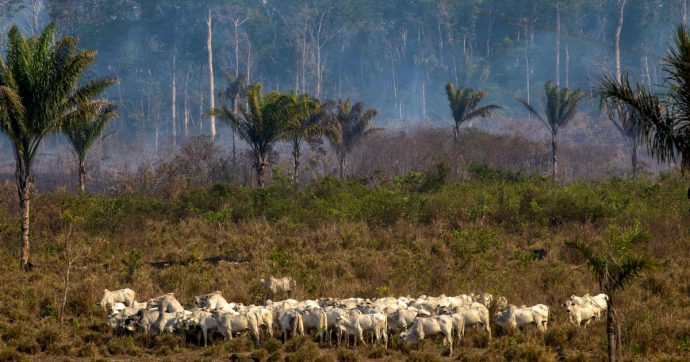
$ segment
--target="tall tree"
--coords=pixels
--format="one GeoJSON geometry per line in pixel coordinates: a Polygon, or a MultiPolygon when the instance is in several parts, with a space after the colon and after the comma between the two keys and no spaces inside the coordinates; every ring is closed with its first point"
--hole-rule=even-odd
{"type": "Polygon", "coordinates": [[[579,89],[573,90],[556,86],[550,81],[545,83],[543,104],[545,109],[543,117],[529,102],[521,98],[517,100],[526,107],[528,111],[538,119],[547,128],[551,135],[552,155],[552,176],[556,181],[558,176],[557,151],[557,141],[558,133],[560,129],[567,126],[577,113],[577,107],[580,101],[584,98],[585,92],[579,89]]]}
{"type": "MultiPolygon", "coordinates": [[[[207,29],[207,40],[206,45],[208,56],[209,85],[209,93],[210,109],[215,109],[215,80],[214,76],[213,53],[213,24],[212,11],[213,10],[209,9],[206,21],[207,29]]],[[[216,133],[216,117],[212,114],[210,117],[210,123],[211,135],[212,139],[215,139],[216,133]]]]}
{"type": "Polygon", "coordinates": [[[254,84],[247,89],[248,110],[241,105],[238,106],[239,112],[235,114],[225,106],[211,110],[208,115],[213,115],[235,127],[240,137],[247,142],[253,154],[258,186],[263,189],[265,183],[265,179],[269,164],[269,157],[275,144],[283,138],[294,117],[286,103],[286,99],[277,92],[273,92],[263,96],[261,84],[254,84]]]}
{"type": "Polygon", "coordinates": [[[292,108],[291,114],[295,117],[291,122],[285,134],[285,140],[289,143],[292,148],[293,164],[293,181],[297,182],[299,178],[299,171],[301,156],[301,148],[304,143],[315,145],[321,142],[321,138],[329,133],[328,123],[331,119],[331,114],[329,110],[330,102],[322,105],[318,99],[311,98],[305,93],[297,95],[293,92],[285,95],[286,99],[286,106],[292,108]]]}
{"type": "Polygon", "coordinates": [[[330,127],[331,131],[328,136],[329,140],[338,160],[340,178],[344,180],[347,157],[358,143],[367,136],[374,132],[379,131],[381,128],[371,128],[372,123],[377,114],[376,109],[366,109],[364,103],[358,102],[353,105],[349,99],[345,100],[339,100],[336,106],[336,112],[333,117],[330,127]]]}
{"type": "Polygon", "coordinates": [[[624,105],[634,112],[634,116],[626,118],[626,127],[639,127],[643,136],[647,141],[649,151],[660,161],[675,161],[680,158],[682,174],[690,174],[690,33],[684,25],[677,28],[673,43],[663,61],[663,69],[666,74],[665,82],[668,93],[658,96],[639,83],[633,88],[627,74],[623,74],[621,81],[604,76],[600,92],[602,98],[605,102],[624,105]]]}
{"type": "Polygon", "coordinates": [[[93,63],[97,53],[91,50],[83,51],[79,50],[76,38],[67,36],[55,41],[56,28],[52,23],[38,36],[26,39],[16,26],[10,30],[7,56],[5,61],[0,60],[0,130],[7,135],[13,147],[16,165],[16,177],[21,215],[21,248],[20,265],[22,269],[27,271],[31,269],[30,256],[30,205],[33,173],[32,169],[39,147],[46,135],[60,131],[63,125],[83,119],[85,114],[94,114],[94,107],[100,107],[100,103],[90,101],[114,83],[115,79],[99,79],[80,84],[81,77],[93,63]]]}
{"type": "MultiPolygon", "coordinates": [[[[231,112],[237,115],[240,98],[245,94],[247,88],[246,79],[241,75],[234,77],[230,74],[226,74],[226,88],[218,95],[222,98],[228,99],[231,104],[231,112]]],[[[233,162],[235,162],[237,156],[236,137],[237,130],[231,122],[232,136],[232,150],[233,162]]]]}
{"type": "Polygon", "coordinates": [[[622,348],[620,336],[620,326],[614,303],[616,292],[626,288],[635,277],[652,266],[652,259],[636,253],[634,248],[637,244],[648,241],[651,237],[638,225],[631,228],[622,230],[616,227],[610,227],[605,236],[603,242],[598,244],[588,243],[581,240],[567,241],[566,245],[580,252],[591,269],[600,285],[601,291],[608,296],[608,301],[606,331],[608,344],[608,361],[616,361],[622,352],[622,348]]]}
{"type": "Polygon", "coordinates": [[[83,119],[79,119],[63,125],[63,132],[66,136],[78,161],[78,167],[79,189],[82,194],[85,192],[86,182],[86,164],[85,164],[87,153],[105,129],[107,125],[116,115],[116,106],[106,101],[94,101],[94,106],[89,113],[84,113],[80,115],[83,119]]]}
{"type": "Polygon", "coordinates": [[[449,101],[452,114],[454,121],[454,138],[457,143],[459,129],[462,124],[470,121],[476,118],[483,117],[491,117],[491,111],[501,108],[495,104],[491,104],[477,108],[479,104],[486,95],[486,92],[469,88],[458,87],[457,91],[452,83],[447,83],[446,88],[446,93],[449,101]]]}

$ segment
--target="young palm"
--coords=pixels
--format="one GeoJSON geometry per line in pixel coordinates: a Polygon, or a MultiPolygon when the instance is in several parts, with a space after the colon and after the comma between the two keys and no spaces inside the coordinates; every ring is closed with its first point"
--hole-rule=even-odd
{"type": "Polygon", "coordinates": [[[84,114],[93,114],[102,103],[92,100],[115,82],[115,79],[98,79],[80,85],[80,78],[92,64],[96,55],[96,51],[79,51],[76,38],[64,37],[55,41],[56,27],[51,24],[38,36],[26,39],[15,26],[10,30],[6,61],[0,60],[0,130],[7,135],[13,147],[16,165],[16,177],[21,215],[21,248],[20,267],[27,271],[31,269],[30,256],[30,205],[32,182],[32,167],[39,147],[46,135],[60,131],[63,125],[82,120],[84,114]]]}
{"type": "Polygon", "coordinates": [[[639,84],[633,87],[630,82],[628,74],[624,74],[620,82],[610,77],[603,78],[600,94],[604,102],[616,104],[625,104],[633,113],[634,117],[628,117],[626,127],[638,127],[646,140],[650,153],[662,161],[677,161],[680,157],[682,174],[690,174],[690,34],[684,26],[680,26],[677,30],[672,47],[664,60],[663,70],[667,73],[666,84],[667,93],[659,97],[650,90],[639,84]]]}
{"type": "Polygon", "coordinates": [[[345,101],[339,100],[336,106],[336,113],[333,115],[328,136],[329,140],[338,160],[340,178],[344,180],[345,176],[346,160],[347,156],[361,140],[372,133],[380,130],[380,128],[371,128],[371,124],[378,112],[374,109],[365,109],[364,103],[360,102],[353,105],[349,99],[345,101]]]}
{"type": "Polygon", "coordinates": [[[285,133],[284,138],[292,147],[293,164],[293,181],[297,181],[299,177],[299,172],[302,144],[307,143],[313,145],[320,144],[322,136],[328,135],[329,129],[328,124],[329,114],[328,110],[330,103],[321,104],[318,99],[311,98],[306,94],[300,94],[290,93],[284,95],[287,107],[291,108],[295,118],[291,122],[285,133]]]}
{"type": "Polygon", "coordinates": [[[577,107],[579,103],[584,97],[585,93],[579,89],[573,90],[555,85],[550,81],[543,86],[545,91],[543,103],[545,108],[545,112],[544,116],[540,115],[533,106],[523,99],[517,100],[526,107],[528,111],[547,127],[551,135],[552,155],[552,176],[555,181],[557,178],[557,139],[559,130],[567,125],[577,115],[577,107]]]}
{"type": "Polygon", "coordinates": [[[284,97],[275,92],[269,93],[265,97],[262,93],[262,86],[257,83],[248,88],[246,93],[249,109],[245,109],[242,105],[238,106],[238,113],[236,114],[226,107],[212,109],[209,113],[228,123],[236,129],[239,136],[247,142],[253,154],[258,186],[263,189],[265,182],[265,178],[269,163],[269,156],[275,144],[283,138],[294,117],[290,110],[284,97]]]}
{"type": "Polygon", "coordinates": [[[63,125],[63,132],[67,137],[73,151],[77,158],[78,162],[79,189],[82,194],[85,192],[86,164],[85,166],[86,155],[90,148],[102,133],[107,125],[116,115],[116,106],[106,101],[101,101],[101,107],[94,109],[95,113],[84,114],[83,120],[63,125]]]}
{"type": "Polygon", "coordinates": [[[485,91],[468,88],[458,87],[457,91],[452,83],[447,83],[446,87],[446,91],[454,121],[454,138],[457,143],[458,137],[459,129],[462,124],[481,117],[490,117],[493,110],[500,109],[500,106],[493,104],[488,105],[477,108],[479,104],[487,94],[485,91]]]}
{"type": "Polygon", "coordinates": [[[609,362],[617,359],[617,352],[622,353],[622,347],[620,343],[620,328],[614,302],[615,293],[626,288],[634,278],[652,267],[653,262],[650,258],[636,254],[633,250],[635,245],[649,240],[650,236],[638,225],[637,225],[631,228],[622,230],[616,227],[610,227],[605,236],[603,243],[594,245],[578,240],[565,242],[567,246],[581,253],[591,269],[600,285],[601,291],[609,297],[608,301],[606,331],[608,342],[608,352],[609,362]]]}

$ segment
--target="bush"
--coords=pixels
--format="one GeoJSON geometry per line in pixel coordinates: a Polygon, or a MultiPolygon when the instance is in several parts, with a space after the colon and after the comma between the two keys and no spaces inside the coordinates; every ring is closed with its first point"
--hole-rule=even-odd
{"type": "Polygon", "coordinates": [[[359,356],[356,351],[347,349],[345,348],[339,348],[337,352],[337,358],[338,362],[356,362],[360,360],[359,356]]]}
{"type": "Polygon", "coordinates": [[[77,356],[80,357],[92,358],[97,356],[98,354],[98,349],[95,344],[91,343],[85,343],[77,352],[77,356]]]}
{"type": "Polygon", "coordinates": [[[411,351],[407,358],[406,357],[406,362],[441,362],[442,360],[437,352],[423,351],[411,351]]]}

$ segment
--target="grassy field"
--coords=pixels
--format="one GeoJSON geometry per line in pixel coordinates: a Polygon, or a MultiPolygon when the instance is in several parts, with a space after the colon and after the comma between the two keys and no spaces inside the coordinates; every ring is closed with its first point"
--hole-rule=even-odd
{"type": "Polygon", "coordinates": [[[106,314],[95,304],[103,288],[115,289],[129,287],[137,291],[139,301],[170,291],[187,306],[195,295],[221,289],[228,300],[249,304],[260,301],[257,279],[268,276],[292,276],[298,283],[297,298],[458,294],[484,291],[506,296],[515,305],[544,303],[552,307],[549,331],[543,336],[532,330],[501,333],[489,341],[481,332],[471,330],[451,359],[465,360],[586,361],[606,359],[604,324],[600,320],[587,329],[571,327],[560,304],[572,294],[598,293],[598,286],[580,255],[564,246],[564,241],[578,238],[597,243],[610,227],[629,228],[639,223],[653,238],[639,247],[638,252],[655,258],[656,268],[633,282],[617,299],[627,360],[684,361],[690,359],[690,215],[686,198],[687,180],[665,174],[651,181],[614,179],[557,186],[545,180],[475,166],[471,181],[447,183],[443,167],[424,173],[413,173],[371,186],[359,181],[342,182],[329,178],[299,188],[278,177],[263,191],[222,184],[178,193],[175,198],[154,198],[133,194],[79,197],[64,191],[38,195],[34,203],[33,254],[34,272],[18,272],[18,215],[14,185],[5,183],[0,191],[0,360],[114,359],[119,360],[226,360],[231,353],[251,354],[262,359],[300,361],[347,361],[377,359],[423,361],[446,359],[439,341],[428,341],[410,349],[384,351],[379,345],[354,349],[320,348],[308,339],[297,339],[284,346],[274,340],[255,350],[247,337],[205,348],[187,345],[181,336],[114,336],[105,324],[106,314]],[[64,268],[70,260],[72,264],[64,321],[60,324],[64,268]],[[157,269],[149,263],[174,260],[183,264],[157,269]],[[239,262],[214,264],[203,259],[224,256],[239,262]]]}

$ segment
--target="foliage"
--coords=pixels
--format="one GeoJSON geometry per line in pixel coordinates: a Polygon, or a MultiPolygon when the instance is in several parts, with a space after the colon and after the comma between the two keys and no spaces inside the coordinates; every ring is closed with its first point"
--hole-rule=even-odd
{"type": "Polygon", "coordinates": [[[455,125],[454,128],[454,134],[457,141],[457,135],[459,127],[463,124],[471,121],[477,118],[490,117],[493,110],[500,109],[500,106],[493,104],[487,105],[477,108],[482,99],[486,97],[486,92],[469,88],[464,88],[460,86],[456,87],[451,83],[447,83],[446,87],[446,91],[452,114],[455,125]]]}
{"type": "Polygon", "coordinates": [[[626,119],[626,128],[639,127],[647,142],[649,151],[660,160],[664,161],[682,159],[684,173],[690,169],[690,114],[690,33],[684,26],[679,26],[676,32],[673,44],[664,58],[663,70],[666,74],[665,84],[667,93],[661,97],[639,83],[633,88],[627,73],[622,77],[621,81],[605,76],[602,81],[600,92],[603,101],[610,104],[621,104],[627,106],[632,115],[626,119]]]}

